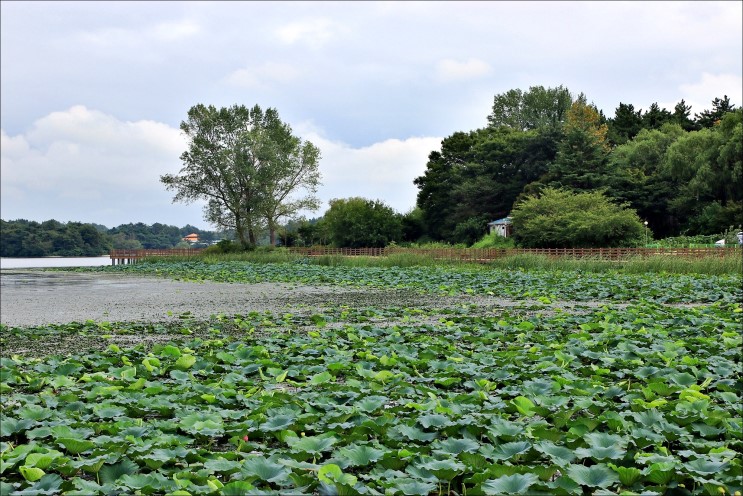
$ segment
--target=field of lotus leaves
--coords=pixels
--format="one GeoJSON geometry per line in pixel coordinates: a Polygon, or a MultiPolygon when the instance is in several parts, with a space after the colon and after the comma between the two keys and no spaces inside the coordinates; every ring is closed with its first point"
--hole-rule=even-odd
{"type": "Polygon", "coordinates": [[[729,276],[543,272],[441,267],[381,268],[326,267],[302,263],[280,264],[162,262],[89,269],[240,284],[271,282],[409,290],[433,295],[498,296],[522,302],[510,307],[467,305],[401,309],[392,298],[372,307],[328,304],[301,312],[254,312],[197,320],[185,314],[171,322],[76,322],[33,328],[2,327],[0,339],[0,494],[172,494],[391,494],[418,495],[565,494],[740,494],[743,446],[743,391],[741,277],[729,276]],[[78,344],[62,356],[47,351],[64,341],[78,344]]]}

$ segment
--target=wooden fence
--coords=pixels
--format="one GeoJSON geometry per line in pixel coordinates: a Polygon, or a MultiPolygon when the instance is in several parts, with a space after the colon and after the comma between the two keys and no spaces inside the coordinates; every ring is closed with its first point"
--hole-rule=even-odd
{"type": "Polygon", "coordinates": [[[511,248],[507,249],[445,248],[405,248],[401,247],[381,248],[335,248],[319,247],[303,248],[293,247],[286,249],[290,252],[306,256],[387,256],[397,254],[409,254],[443,260],[454,260],[482,262],[515,255],[541,255],[553,258],[589,258],[611,260],[619,260],[638,257],[643,258],[655,256],[672,256],[692,259],[707,258],[711,257],[718,258],[732,256],[742,257],[743,251],[738,247],[692,248],[561,248],[527,249],[511,248]]]}
{"type": "MultiPolygon", "coordinates": [[[[671,256],[689,259],[739,257],[743,256],[743,249],[739,247],[691,248],[561,248],[527,249],[511,248],[507,249],[445,248],[406,248],[400,247],[370,248],[292,247],[285,249],[290,253],[309,257],[332,256],[359,257],[378,257],[401,254],[407,254],[439,260],[470,262],[484,262],[515,255],[540,255],[552,258],[587,258],[607,260],[623,260],[633,258],[645,258],[657,256],[671,256]]],[[[113,265],[119,264],[134,263],[145,258],[160,257],[191,257],[199,254],[202,249],[143,249],[141,250],[111,250],[110,255],[113,265]]]]}

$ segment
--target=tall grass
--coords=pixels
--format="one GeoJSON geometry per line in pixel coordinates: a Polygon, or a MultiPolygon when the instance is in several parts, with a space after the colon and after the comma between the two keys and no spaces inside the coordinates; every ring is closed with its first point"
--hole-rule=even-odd
{"type": "MultiPolygon", "coordinates": [[[[733,274],[743,275],[743,258],[737,253],[723,257],[709,257],[692,259],[673,256],[656,255],[648,257],[634,257],[616,261],[587,257],[582,258],[554,257],[532,254],[517,254],[503,257],[480,264],[465,260],[437,259],[424,253],[410,253],[400,252],[381,257],[329,255],[308,257],[282,249],[220,254],[216,253],[204,254],[191,257],[168,257],[168,261],[201,260],[207,263],[238,261],[257,263],[303,263],[328,266],[365,267],[403,267],[426,266],[475,267],[482,269],[495,268],[507,270],[530,270],[603,272],[614,271],[622,273],[639,274],[643,273],[698,274],[718,275],[733,274]]],[[[163,261],[162,257],[149,260],[163,261]]]]}
{"type": "Polygon", "coordinates": [[[646,273],[699,274],[717,275],[730,274],[743,274],[743,259],[735,256],[719,257],[710,257],[693,259],[671,256],[634,257],[615,261],[596,258],[553,258],[542,255],[518,254],[497,259],[487,263],[488,266],[504,269],[545,270],[565,270],[593,272],[602,272],[615,271],[623,273],[636,274],[646,273]]]}

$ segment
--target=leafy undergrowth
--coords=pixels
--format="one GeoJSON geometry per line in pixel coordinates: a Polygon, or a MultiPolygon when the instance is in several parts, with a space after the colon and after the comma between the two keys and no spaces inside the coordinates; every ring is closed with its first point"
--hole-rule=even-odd
{"type": "Polygon", "coordinates": [[[201,281],[206,280],[237,283],[284,282],[307,284],[330,284],[354,287],[409,289],[431,293],[491,295],[519,299],[541,297],[564,300],[587,301],[593,300],[632,301],[644,300],[665,303],[714,302],[739,302],[743,300],[742,280],[740,275],[642,274],[596,273],[573,271],[510,270],[486,268],[418,267],[363,267],[323,266],[300,262],[259,264],[246,262],[231,262],[209,263],[194,261],[182,262],[155,261],[137,264],[78,269],[86,271],[101,271],[163,276],[188,281],[201,281]]]}
{"type": "Polygon", "coordinates": [[[148,336],[135,346],[110,345],[103,350],[85,349],[39,359],[31,354],[4,354],[1,365],[0,490],[1,494],[251,494],[255,493],[392,494],[732,494],[741,489],[743,370],[741,360],[741,305],[725,302],[697,308],[677,308],[644,302],[621,309],[606,307],[582,313],[471,315],[465,310],[437,312],[338,308],[335,312],[305,316],[260,314],[215,317],[205,324],[185,319],[172,328],[151,324],[75,324],[28,329],[2,328],[2,334],[18,353],[19,340],[47,340],[87,334],[116,344],[115,335],[148,336]]]}

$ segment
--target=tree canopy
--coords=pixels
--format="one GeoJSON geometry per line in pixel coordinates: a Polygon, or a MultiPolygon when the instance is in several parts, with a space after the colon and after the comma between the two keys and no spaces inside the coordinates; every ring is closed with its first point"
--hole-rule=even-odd
{"type": "Polygon", "coordinates": [[[323,219],[333,244],[339,247],[383,247],[393,241],[399,241],[402,237],[402,223],[401,216],[390,207],[378,200],[372,200],[358,197],[343,199],[334,199],[330,201],[330,206],[323,219]]]}
{"type": "Polygon", "coordinates": [[[526,91],[516,89],[496,95],[487,127],[466,132],[458,131],[442,140],[441,149],[430,152],[426,169],[413,183],[418,187],[417,204],[424,238],[456,243],[467,241],[490,221],[507,216],[522,199],[536,196],[547,187],[578,192],[601,191],[607,197],[636,211],[643,221],[647,221],[654,234],[660,237],[720,233],[740,224],[743,217],[743,202],[739,185],[743,183],[741,111],[727,97],[713,99],[711,110],[704,110],[691,119],[691,108],[683,99],[670,111],[654,103],[645,111],[625,102],[619,104],[613,117],[608,119],[582,94],[565,104],[565,96],[572,95],[566,87],[547,88],[536,86],[526,91]],[[534,115],[551,116],[543,119],[530,118],[534,115]]]}
{"type": "Polygon", "coordinates": [[[319,204],[315,195],[320,179],[318,166],[320,151],[310,141],[304,141],[293,135],[291,127],[280,119],[277,111],[271,107],[264,111],[257,105],[249,109],[241,105],[219,108],[199,104],[189,110],[187,119],[181,123],[181,129],[188,139],[188,149],[180,156],[184,165],[179,174],[167,174],[160,177],[167,189],[176,192],[173,202],[191,202],[199,199],[206,200],[205,220],[224,229],[233,229],[244,248],[255,246],[261,229],[268,228],[271,244],[275,243],[275,232],[279,219],[293,215],[302,209],[315,210],[319,204]]]}

